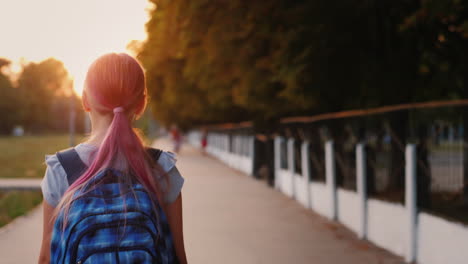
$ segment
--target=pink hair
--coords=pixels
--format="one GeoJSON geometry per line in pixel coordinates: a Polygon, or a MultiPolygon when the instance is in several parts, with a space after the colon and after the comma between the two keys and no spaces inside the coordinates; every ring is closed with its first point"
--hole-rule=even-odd
{"type": "Polygon", "coordinates": [[[125,171],[122,181],[130,182],[133,176],[145,187],[149,193],[155,194],[159,201],[161,196],[158,182],[151,171],[155,170],[164,176],[163,169],[150,160],[141,138],[132,126],[130,119],[136,114],[142,113],[146,105],[147,94],[143,69],[134,58],[126,54],[109,53],[99,57],[90,67],[87,74],[82,98],[87,98],[93,110],[105,115],[113,115],[112,121],[92,163],[88,168],[67,190],[57,209],[56,214],[62,209],[65,209],[65,217],[73,200],[72,195],[75,191],[87,185],[99,171],[105,168],[114,168],[125,171]],[[118,107],[123,108],[122,112],[113,110],[118,107]]]}

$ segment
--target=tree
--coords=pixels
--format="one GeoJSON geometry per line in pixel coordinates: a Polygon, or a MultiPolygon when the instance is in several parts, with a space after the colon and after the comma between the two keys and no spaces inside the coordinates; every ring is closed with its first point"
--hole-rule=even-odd
{"type": "Polygon", "coordinates": [[[46,131],[52,128],[57,120],[56,118],[62,122],[68,122],[59,115],[69,112],[61,110],[54,107],[60,101],[66,100],[70,94],[69,82],[69,77],[68,73],[64,67],[63,63],[57,60],[51,58],[38,63],[31,62],[25,65],[18,79],[18,89],[20,93],[22,102],[21,107],[18,109],[21,113],[23,126],[28,130],[34,132],[46,131]]]}
{"type": "Polygon", "coordinates": [[[17,89],[15,89],[13,85],[8,76],[4,73],[4,69],[10,65],[10,61],[0,58],[0,95],[1,93],[0,102],[0,112],[4,113],[0,116],[0,133],[5,134],[11,133],[14,126],[19,125],[20,119],[17,109],[20,104],[20,97],[17,89]]]}
{"type": "MultiPolygon", "coordinates": [[[[185,3],[163,0],[154,0],[156,7],[152,12],[152,19],[147,23],[148,38],[139,52],[139,57],[147,70],[148,84],[154,103],[155,115],[165,123],[176,122],[185,126],[204,123],[251,120],[268,121],[295,110],[304,110],[314,104],[313,96],[306,96],[310,90],[295,77],[299,75],[305,75],[303,61],[307,52],[293,54],[299,58],[286,58],[286,54],[276,54],[280,48],[285,47],[285,53],[288,39],[281,39],[281,22],[285,17],[282,11],[283,7],[293,9],[297,6],[288,6],[287,1],[265,1],[257,3],[249,1],[194,1],[185,3]],[[284,59],[292,61],[296,60],[298,65],[288,71],[280,65],[284,59]]],[[[289,18],[293,19],[295,14],[291,14],[289,18]]]]}

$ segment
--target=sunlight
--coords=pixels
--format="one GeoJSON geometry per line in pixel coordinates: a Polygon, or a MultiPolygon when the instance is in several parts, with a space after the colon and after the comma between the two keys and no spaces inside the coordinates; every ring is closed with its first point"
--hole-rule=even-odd
{"type": "Polygon", "coordinates": [[[145,10],[149,5],[148,0],[83,0],[77,1],[73,0],[18,0],[12,1],[0,0],[0,32],[2,32],[2,41],[0,41],[0,57],[5,57],[17,64],[22,58],[27,61],[39,61],[51,57],[63,61],[75,81],[75,91],[81,95],[83,83],[88,66],[95,58],[104,53],[111,52],[127,52],[126,47],[131,40],[143,40],[147,37],[144,26],[149,17],[145,10]]]}

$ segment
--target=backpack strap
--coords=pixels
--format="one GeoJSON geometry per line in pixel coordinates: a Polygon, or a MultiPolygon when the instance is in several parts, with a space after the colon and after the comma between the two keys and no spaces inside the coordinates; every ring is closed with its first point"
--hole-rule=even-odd
{"type": "Polygon", "coordinates": [[[157,163],[163,151],[159,149],[151,148],[147,148],[147,151],[149,154],[153,159],[155,163],[157,163]]]}
{"type": "MultiPolygon", "coordinates": [[[[85,171],[87,167],[81,159],[78,154],[74,148],[70,148],[65,150],[57,152],[56,154],[59,161],[66,173],[69,186],[73,184],[85,171]]],[[[154,161],[157,162],[162,153],[162,150],[153,148],[147,148],[147,151],[154,161]]]]}
{"type": "Polygon", "coordinates": [[[84,173],[87,168],[87,167],[84,163],[80,158],[78,154],[74,148],[70,148],[56,153],[58,159],[60,163],[64,169],[66,173],[69,186],[74,182],[84,173]]]}

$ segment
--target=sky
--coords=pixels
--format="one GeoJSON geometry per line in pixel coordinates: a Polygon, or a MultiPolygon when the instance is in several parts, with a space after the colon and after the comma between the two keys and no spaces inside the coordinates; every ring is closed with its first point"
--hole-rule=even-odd
{"type": "Polygon", "coordinates": [[[148,0],[0,0],[0,57],[9,58],[14,64],[19,65],[20,60],[31,61],[39,61],[52,57],[62,61],[74,80],[76,92],[81,95],[85,75],[88,67],[95,58],[102,54],[110,52],[127,52],[126,47],[131,40],[142,40],[146,39],[145,24],[149,18],[147,10],[150,6],[148,0]]]}

